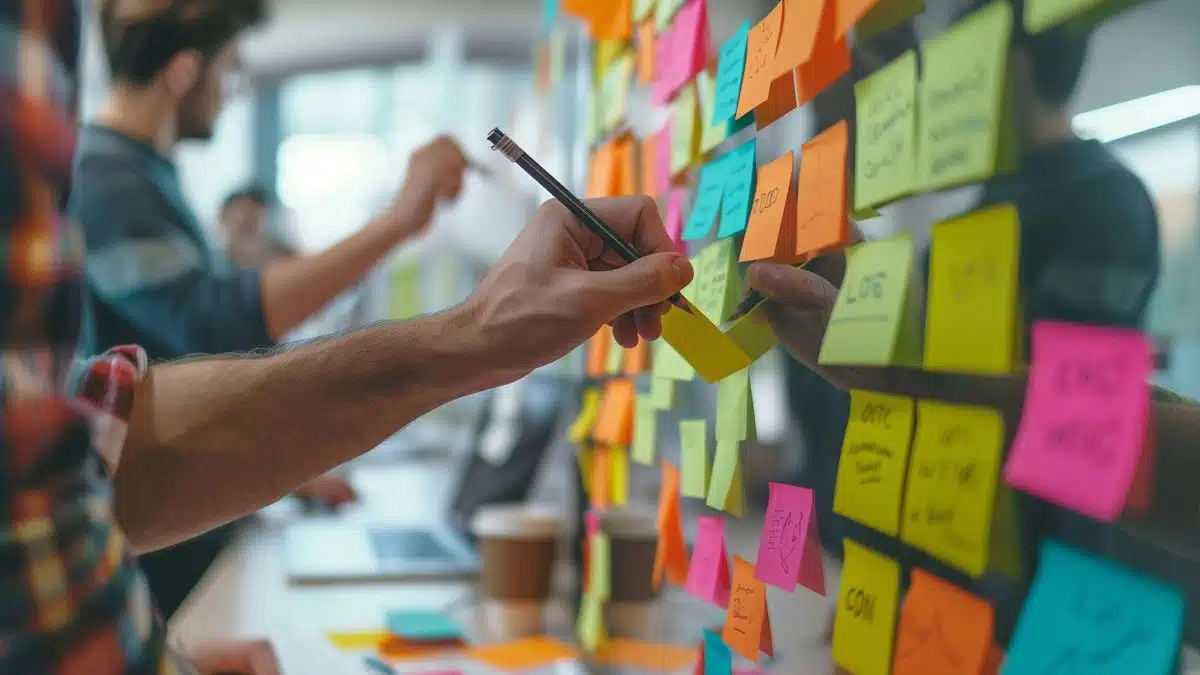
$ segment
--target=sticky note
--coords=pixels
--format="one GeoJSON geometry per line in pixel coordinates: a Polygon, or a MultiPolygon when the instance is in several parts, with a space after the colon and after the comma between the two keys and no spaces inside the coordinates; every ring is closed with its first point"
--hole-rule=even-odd
{"type": "Polygon", "coordinates": [[[656,37],[652,22],[647,21],[637,24],[635,31],[636,38],[635,61],[635,67],[637,82],[642,85],[653,83],[655,75],[656,55],[656,37]]]}
{"type": "Polygon", "coordinates": [[[836,2],[826,3],[835,11],[835,37],[842,37],[846,35],[876,4],[880,0],[836,0],[836,2]]]}
{"type": "Polygon", "coordinates": [[[707,420],[698,420],[684,420],[680,422],[682,478],[681,494],[687,497],[704,498],[707,493],[709,478],[709,468],[707,448],[707,420]]]}
{"type": "Polygon", "coordinates": [[[675,380],[656,376],[651,379],[651,386],[649,396],[650,404],[654,410],[661,411],[672,410],[675,406],[675,380]]]}
{"type": "Polygon", "coordinates": [[[757,129],[761,131],[797,108],[798,102],[795,78],[793,73],[790,71],[772,81],[767,99],[755,109],[755,117],[757,129]]]}
{"type": "Polygon", "coordinates": [[[803,105],[812,100],[849,71],[851,63],[849,44],[846,36],[834,36],[834,25],[836,17],[834,12],[824,11],[822,15],[810,58],[795,69],[796,88],[799,105],[803,105]]]}
{"type": "Polygon", "coordinates": [[[729,120],[721,120],[714,123],[712,114],[715,92],[715,84],[713,78],[707,70],[702,70],[696,77],[695,84],[697,92],[699,115],[699,123],[701,129],[699,151],[702,154],[710,152],[727,138],[730,127],[729,120]]]}
{"type": "Polygon", "coordinates": [[[542,23],[543,27],[548,27],[552,25],[557,21],[560,10],[560,0],[543,0],[542,5],[542,23]]]}
{"type": "Polygon", "coordinates": [[[917,60],[915,51],[909,50],[898,58],[854,85],[857,115],[854,194],[854,209],[858,211],[885,204],[907,195],[912,191],[916,164],[916,132],[917,60]]]}
{"type": "Polygon", "coordinates": [[[595,446],[592,450],[591,486],[589,492],[592,506],[598,509],[605,509],[611,506],[611,472],[612,466],[609,458],[610,450],[607,446],[595,446]]]}
{"type": "Polygon", "coordinates": [[[633,440],[630,452],[632,460],[646,466],[653,465],[655,461],[657,441],[657,412],[650,397],[638,396],[635,403],[635,416],[633,440]]]}
{"type": "Polygon", "coordinates": [[[607,632],[604,619],[603,608],[603,600],[591,594],[587,594],[582,597],[577,622],[577,634],[581,646],[588,652],[595,652],[601,644],[607,640],[607,632]]]}
{"type": "Polygon", "coordinates": [[[1002,204],[936,224],[932,229],[929,288],[925,331],[924,368],[935,371],[996,375],[1011,373],[1017,365],[1019,320],[1018,300],[1019,284],[1019,227],[1017,210],[1012,204],[1002,204]]]}
{"type": "Polygon", "coordinates": [[[614,193],[616,173],[616,158],[612,144],[606,144],[596,149],[592,154],[589,163],[588,183],[585,194],[586,198],[596,198],[610,196],[614,193]]]}
{"type": "Polygon", "coordinates": [[[894,537],[899,533],[900,512],[914,419],[914,403],[910,397],[888,395],[861,390],[852,390],[849,419],[845,431],[835,486],[834,511],[876,530],[894,537]]]}
{"type": "MultiPolygon", "coordinates": [[[[657,0],[634,0],[632,10],[632,19],[635,21],[642,21],[648,18],[653,19],[653,12],[657,4],[657,0]]],[[[653,21],[648,24],[653,30],[653,21]]]]}
{"type": "Polygon", "coordinates": [[[994,611],[989,603],[921,569],[913,569],[909,588],[905,596],[901,611],[895,653],[893,675],[958,675],[964,673],[983,673],[991,649],[994,624],[994,611]]]}
{"type": "Polygon", "coordinates": [[[703,652],[702,656],[704,665],[703,675],[731,675],[733,658],[732,651],[719,635],[711,631],[703,630],[703,652]]]}
{"type": "Polygon", "coordinates": [[[942,403],[926,399],[918,402],[917,423],[907,481],[901,539],[974,577],[982,575],[988,567],[990,538],[1004,438],[1003,419],[999,411],[990,408],[942,403]]]}
{"type": "Polygon", "coordinates": [[[735,441],[756,440],[756,430],[750,373],[749,369],[743,369],[721,380],[718,387],[715,438],[719,440],[735,441]]]}
{"type": "Polygon", "coordinates": [[[1032,361],[1022,417],[1005,470],[1005,480],[1014,487],[1077,512],[1107,522],[1115,520],[1125,504],[1145,439],[1150,407],[1147,378],[1152,368],[1151,350],[1145,335],[1124,329],[1039,321],[1032,326],[1032,361]]]}
{"type": "Polygon", "coordinates": [[[754,197],[739,260],[743,262],[766,260],[783,264],[792,264],[800,261],[795,250],[795,229],[792,225],[795,221],[796,196],[793,187],[794,153],[788,152],[758,169],[754,197]]]}
{"type": "Polygon", "coordinates": [[[629,444],[632,439],[633,413],[633,404],[636,391],[636,384],[630,379],[617,379],[607,382],[600,412],[592,432],[592,439],[600,443],[611,444],[629,444]]]}
{"type": "Polygon", "coordinates": [[[754,192],[754,182],[756,175],[756,141],[751,139],[729,152],[725,161],[725,187],[722,198],[721,213],[721,220],[717,235],[720,238],[730,237],[745,230],[748,220],[754,192]]]}
{"type": "Polygon", "coordinates": [[[820,364],[888,365],[894,363],[914,363],[920,360],[920,326],[916,320],[910,289],[913,248],[911,238],[905,233],[891,238],[861,243],[847,249],[847,270],[825,333],[819,359],[820,364]]]}
{"type": "Polygon", "coordinates": [[[781,26],[781,36],[774,59],[774,75],[778,77],[790,73],[796,68],[812,59],[823,14],[827,6],[831,7],[842,0],[781,0],[780,5],[784,8],[781,26]]]}
{"type": "Polygon", "coordinates": [[[577,462],[582,482],[588,497],[590,499],[594,480],[593,471],[595,457],[595,453],[593,449],[585,446],[581,447],[577,450],[577,462]]]}
{"type": "Polygon", "coordinates": [[[663,225],[668,235],[675,244],[678,250],[681,243],[684,229],[684,204],[687,194],[687,188],[672,188],[667,196],[667,210],[663,225]]]}
{"type": "Polygon", "coordinates": [[[570,646],[545,636],[521,639],[511,642],[475,647],[466,654],[469,658],[505,672],[528,671],[562,660],[577,657],[576,651],[570,646]]]}
{"type": "Polygon", "coordinates": [[[697,156],[698,148],[698,139],[696,133],[698,110],[694,84],[689,84],[680,90],[673,107],[670,169],[673,176],[688,169],[697,156]]]}
{"type": "MultiPolygon", "coordinates": [[[[662,338],[686,360],[705,381],[714,383],[750,364],[750,359],[732,340],[718,329],[701,311],[686,312],[673,306],[662,317],[662,338]]],[[[662,353],[667,355],[672,353],[664,349],[662,353]]]]}
{"type": "Polygon", "coordinates": [[[686,82],[693,79],[704,67],[707,57],[708,41],[708,25],[707,0],[687,0],[676,16],[673,30],[675,34],[673,48],[677,54],[674,60],[676,65],[675,80],[673,87],[677,90],[686,82]]]}
{"type": "Polygon", "coordinates": [[[695,659],[695,649],[684,646],[613,637],[603,644],[597,651],[593,658],[596,663],[618,669],[625,669],[640,672],[673,672],[687,667],[695,659]]]}
{"type": "Polygon", "coordinates": [[[702,239],[708,236],[721,211],[721,202],[725,191],[727,155],[710,161],[701,168],[692,208],[683,231],[682,240],[687,241],[702,239]]]}
{"type": "Polygon", "coordinates": [[[639,175],[640,179],[639,190],[642,194],[653,195],[658,195],[657,160],[658,145],[657,147],[658,133],[653,133],[642,140],[639,157],[640,166],[639,175]]]}
{"type": "Polygon", "coordinates": [[[599,414],[602,394],[600,388],[588,388],[582,393],[580,412],[568,431],[568,438],[574,443],[578,444],[584,442],[589,436],[599,414]]]}
{"type": "Polygon", "coordinates": [[[877,4],[862,17],[856,26],[855,37],[856,42],[863,42],[871,40],[888,30],[900,24],[922,12],[924,8],[924,0],[878,0],[877,4]]]}
{"type": "Polygon", "coordinates": [[[634,195],[638,193],[636,178],[636,148],[632,136],[626,133],[617,143],[617,147],[615,163],[616,169],[614,183],[615,194],[619,196],[634,195]]]}
{"type": "Polygon", "coordinates": [[[849,241],[850,231],[846,208],[846,167],[848,147],[848,127],[844,119],[802,145],[799,176],[797,180],[796,255],[811,255],[844,245],[849,241]]]}
{"type": "Polygon", "coordinates": [[[577,16],[587,24],[590,34],[597,40],[627,40],[630,36],[632,9],[632,0],[562,0],[561,7],[563,12],[577,16]]]}
{"type": "Polygon", "coordinates": [[[1007,2],[992,2],[922,45],[922,69],[918,123],[919,148],[918,152],[917,181],[919,190],[930,191],[983,180],[993,175],[999,166],[1009,162],[1001,153],[1001,135],[1006,126],[1004,101],[1012,9],[1007,2]]]}
{"type": "Polygon", "coordinates": [[[715,86],[714,102],[710,124],[728,123],[738,117],[737,112],[747,52],[747,43],[750,30],[750,22],[745,22],[722,46],[720,50],[715,86]]]}
{"type": "Polygon", "coordinates": [[[793,591],[798,583],[823,596],[825,591],[822,553],[816,519],[814,494],[811,489],[771,482],[769,486],[769,497],[759,544],[755,573],[756,579],[789,592],[793,591]]]}
{"type": "Polygon", "coordinates": [[[668,462],[662,461],[663,476],[660,486],[657,523],[658,537],[653,575],[655,589],[660,588],[664,575],[671,584],[682,585],[686,583],[688,564],[679,500],[681,477],[678,469],[668,462]]]}
{"type": "Polygon", "coordinates": [[[725,331],[725,335],[736,344],[751,362],[756,361],[777,344],[777,339],[774,331],[765,314],[765,305],[761,304],[748,313],[731,323],[725,331]]]}
{"type": "Polygon", "coordinates": [[[777,3],[770,13],[749,31],[747,39],[747,49],[736,113],[739,118],[750,112],[767,99],[771,83],[776,79],[775,58],[780,39],[784,10],[784,3],[777,3]]]}
{"type": "Polygon", "coordinates": [[[689,594],[702,600],[724,608],[728,605],[730,590],[730,572],[724,537],[724,520],[719,517],[699,516],[697,520],[697,532],[693,547],[692,558],[689,565],[688,580],[684,590],[689,594]]]}
{"type": "Polygon", "coordinates": [[[639,339],[638,344],[632,349],[625,350],[624,366],[621,372],[626,375],[633,376],[642,374],[646,370],[649,358],[650,343],[645,340],[639,339]]]}
{"type": "Polygon", "coordinates": [[[655,159],[657,163],[655,170],[656,186],[654,194],[665,195],[672,187],[672,176],[670,168],[671,160],[671,139],[672,135],[671,128],[671,123],[669,119],[662,129],[658,132],[655,144],[655,159]]]}
{"type": "Polygon", "coordinates": [[[717,440],[706,503],[708,507],[726,512],[740,518],[744,513],[744,488],[741,467],[740,443],[736,441],[717,440]]]}
{"type": "Polygon", "coordinates": [[[389,632],[407,639],[417,641],[436,641],[462,639],[463,635],[462,630],[454,620],[439,612],[432,611],[391,610],[386,613],[386,624],[389,632]]]}
{"type": "Polygon", "coordinates": [[[1029,34],[1036,34],[1080,16],[1098,22],[1106,16],[1103,10],[1110,6],[1119,6],[1134,4],[1126,0],[1067,0],[1027,0],[1024,12],[1024,25],[1029,34]]]}
{"type": "Polygon", "coordinates": [[[721,239],[707,246],[691,260],[695,274],[693,280],[684,291],[685,296],[714,323],[718,324],[723,322],[733,310],[739,300],[741,283],[738,274],[734,241],[730,239],[721,239]]]}
{"type": "Polygon", "coordinates": [[[657,0],[655,15],[655,23],[657,30],[661,31],[668,26],[686,0],[657,0]]]}
{"type": "Polygon", "coordinates": [[[722,636],[724,642],[741,655],[754,662],[758,662],[760,652],[774,657],[773,642],[765,584],[755,578],[754,565],[739,556],[734,556],[731,595],[722,636]]]}
{"type": "Polygon", "coordinates": [[[598,104],[601,117],[601,128],[606,131],[610,131],[616,128],[625,116],[629,88],[634,66],[633,55],[627,50],[617,56],[602,76],[601,87],[601,93],[598,104]]]}
{"type": "Polygon", "coordinates": [[[622,372],[625,354],[625,351],[615,340],[611,332],[608,333],[611,344],[606,352],[607,355],[604,374],[608,376],[616,375],[622,372]]]}
{"type": "Polygon", "coordinates": [[[589,573],[588,594],[603,600],[608,600],[611,596],[611,541],[603,532],[593,533],[589,538],[589,573]]]}
{"type": "Polygon", "coordinates": [[[896,562],[850,539],[844,540],[844,563],[834,625],[832,648],[834,663],[858,675],[889,675],[891,662],[900,580],[900,569],[896,562]]]}
{"type": "Polygon", "coordinates": [[[653,361],[653,372],[656,379],[664,379],[673,381],[690,381],[695,378],[696,372],[693,366],[682,356],[665,340],[655,342],[655,353],[653,361]]]}
{"type": "Polygon", "coordinates": [[[616,445],[609,448],[608,455],[610,466],[609,472],[610,480],[610,504],[617,507],[625,506],[628,502],[629,482],[629,452],[627,447],[623,445],[616,445]]]}

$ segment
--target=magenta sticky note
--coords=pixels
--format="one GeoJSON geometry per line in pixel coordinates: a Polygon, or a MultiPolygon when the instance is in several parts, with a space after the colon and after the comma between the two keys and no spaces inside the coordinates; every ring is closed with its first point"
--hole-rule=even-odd
{"type": "Polygon", "coordinates": [[[667,194],[671,188],[671,181],[670,158],[671,122],[668,120],[658,134],[655,143],[655,157],[657,165],[656,174],[656,184],[658,194],[667,194]]]}
{"type": "Polygon", "coordinates": [[[678,88],[672,88],[672,84],[675,80],[678,67],[676,63],[678,56],[675,46],[676,36],[673,24],[659,34],[655,44],[656,54],[655,77],[651,91],[652,102],[656,105],[664,105],[669,102],[671,98],[678,88]]]}
{"type": "Polygon", "coordinates": [[[697,533],[693,548],[685,591],[691,595],[725,609],[729,602],[731,575],[724,539],[724,520],[719,517],[699,516],[698,520],[697,533]]]}
{"type": "Polygon", "coordinates": [[[814,496],[811,489],[773,482],[769,484],[769,499],[758,550],[755,575],[758,580],[790,592],[799,584],[823,595],[825,590],[821,545],[817,528],[814,496]]]}
{"type": "Polygon", "coordinates": [[[670,74],[669,86],[673,94],[683,87],[688,81],[695,77],[704,66],[704,62],[707,51],[708,29],[707,2],[703,0],[690,0],[678,13],[675,19],[673,30],[673,45],[674,57],[672,62],[673,70],[670,74]]]}
{"type": "Polygon", "coordinates": [[[676,245],[678,251],[682,252],[681,239],[684,226],[684,204],[688,190],[682,187],[673,189],[669,192],[667,202],[667,212],[664,226],[671,239],[676,245]]]}
{"type": "Polygon", "coordinates": [[[1101,521],[1114,521],[1123,510],[1145,442],[1150,409],[1150,395],[1147,378],[1152,368],[1151,345],[1144,335],[1133,330],[1044,321],[1034,324],[1031,339],[1032,360],[1022,417],[1005,469],[1005,480],[1015,488],[1101,521]]]}
{"type": "Polygon", "coordinates": [[[590,536],[600,533],[600,516],[598,512],[593,510],[590,510],[585,513],[585,524],[586,532],[590,536]]]}

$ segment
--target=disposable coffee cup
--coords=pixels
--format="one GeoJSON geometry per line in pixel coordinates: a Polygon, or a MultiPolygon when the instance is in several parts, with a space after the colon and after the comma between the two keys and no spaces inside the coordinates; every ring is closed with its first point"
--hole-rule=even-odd
{"type": "Polygon", "coordinates": [[[611,597],[606,607],[607,628],[610,634],[617,637],[635,637],[641,639],[654,639],[662,623],[657,618],[657,601],[659,594],[653,583],[653,570],[658,538],[656,515],[648,511],[636,509],[621,509],[600,513],[600,528],[609,538],[611,545],[611,597]]]}
{"type": "Polygon", "coordinates": [[[560,515],[550,508],[520,505],[498,505],[481,508],[473,519],[471,529],[478,541],[482,567],[481,572],[484,618],[488,631],[498,638],[507,639],[542,634],[545,606],[551,594],[554,565],[563,522],[560,515]]]}

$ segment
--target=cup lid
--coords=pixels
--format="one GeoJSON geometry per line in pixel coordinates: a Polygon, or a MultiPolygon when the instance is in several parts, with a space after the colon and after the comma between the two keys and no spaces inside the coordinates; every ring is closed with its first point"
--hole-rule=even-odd
{"type": "Polygon", "coordinates": [[[600,526],[603,531],[610,536],[625,537],[656,537],[658,533],[656,515],[648,510],[636,508],[623,508],[623,509],[600,512],[600,526]]]}
{"type": "Polygon", "coordinates": [[[563,520],[558,511],[546,505],[506,504],[487,505],[478,510],[471,521],[470,530],[476,537],[498,537],[524,539],[539,539],[558,536],[562,530],[563,520]]]}

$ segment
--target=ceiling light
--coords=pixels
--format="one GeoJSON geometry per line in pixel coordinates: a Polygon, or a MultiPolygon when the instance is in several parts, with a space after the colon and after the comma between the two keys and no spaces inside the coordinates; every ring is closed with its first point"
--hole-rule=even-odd
{"type": "Polygon", "coordinates": [[[1076,115],[1073,119],[1073,126],[1080,135],[1104,142],[1108,142],[1127,137],[1200,115],[1200,85],[1188,85],[1119,103],[1076,115]]]}

